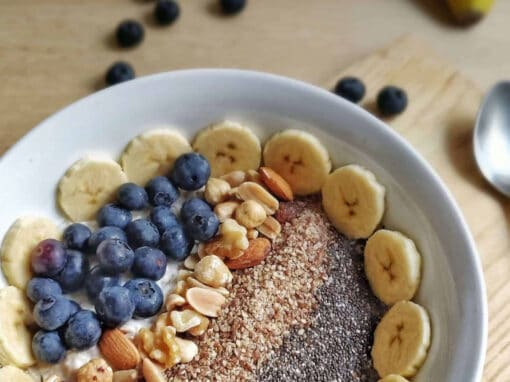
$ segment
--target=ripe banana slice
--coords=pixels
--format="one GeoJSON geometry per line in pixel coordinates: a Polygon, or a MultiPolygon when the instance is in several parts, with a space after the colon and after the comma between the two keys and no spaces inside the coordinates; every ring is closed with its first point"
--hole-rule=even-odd
{"type": "Polygon", "coordinates": [[[108,158],[95,158],[88,157],[79,160],[70,167],[60,181],[58,187],[58,201],[61,208],[68,216],[72,221],[85,221],[94,219],[100,207],[113,200],[118,187],[127,181],[127,177],[118,163],[108,158]]]}
{"type": "Polygon", "coordinates": [[[5,235],[0,250],[0,256],[3,273],[9,284],[13,285],[24,290],[28,282],[32,276],[30,261],[31,253],[35,246],[41,241],[48,238],[60,239],[61,234],[54,222],[49,219],[44,217],[26,216],[17,219],[11,226],[5,235]]]}
{"type": "Polygon", "coordinates": [[[425,361],[430,343],[431,332],[429,316],[423,307],[410,301],[402,301],[397,303],[385,314],[375,330],[374,339],[374,344],[372,350],[372,357],[375,369],[381,377],[385,377],[391,374],[397,374],[406,377],[410,377],[414,376],[425,361]]]}
{"type": "Polygon", "coordinates": [[[348,165],[337,169],[329,175],[322,189],[322,204],[325,211],[331,222],[337,230],[341,232],[350,238],[356,239],[369,237],[373,232],[381,221],[384,211],[384,204],[385,188],[377,182],[374,174],[362,167],[357,165],[348,165]]]}
{"type": "Polygon", "coordinates": [[[377,382],[409,382],[407,379],[401,376],[395,374],[391,374],[382,379],[381,379],[377,382]]]}
{"type": "Polygon", "coordinates": [[[264,147],[263,157],[265,166],[270,167],[285,179],[291,187],[293,192],[298,195],[307,195],[319,192],[331,170],[331,163],[327,150],[317,138],[309,133],[299,130],[289,129],[278,133],[272,136],[266,143],[264,147]]]}
{"type": "Polygon", "coordinates": [[[235,122],[229,121],[225,121],[206,128],[197,134],[193,143],[193,149],[206,157],[211,165],[211,177],[218,177],[233,171],[238,170],[246,171],[252,169],[259,169],[261,158],[261,147],[259,139],[250,129],[235,122]]]}
{"type": "Polygon", "coordinates": [[[131,140],[124,150],[120,160],[123,169],[130,181],[143,186],[154,177],[162,175],[167,175],[170,171],[177,157],[184,153],[191,151],[191,147],[187,139],[175,130],[161,128],[152,130],[142,134],[131,140]]]}
{"type": "Polygon", "coordinates": [[[7,382],[34,382],[34,379],[22,370],[13,366],[9,365],[1,368],[0,371],[0,381],[7,382]]]}
{"type": "MultiPolygon", "coordinates": [[[[32,339],[32,335],[26,326],[30,321],[31,315],[29,302],[23,292],[19,289],[13,286],[8,286],[0,290],[0,364],[5,365],[14,365],[21,368],[29,367],[35,363],[31,348],[32,339]]],[[[9,379],[0,378],[1,381],[9,381],[9,379]]]]}
{"type": "Polygon", "coordinates": [[[364,263],[366,276],[375,295],[386,304],[391,305],[402,300],[411,300],[414,296],[419,286],[420,280],[421,257],[413,241],[399,232],[382,229],[372,235],[367,241],[364,253],[364,263]]]}

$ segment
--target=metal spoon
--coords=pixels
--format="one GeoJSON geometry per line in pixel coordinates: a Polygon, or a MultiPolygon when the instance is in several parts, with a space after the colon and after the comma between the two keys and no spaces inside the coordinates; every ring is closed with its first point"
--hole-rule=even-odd
{"type": "Polygon", "coordinates": [[[493,86],[486,96],[479,111],[474,132],[474,152],[477,164],[484,177],[500,192],[510,197],[510,82],[502,81],[493,86]]]}

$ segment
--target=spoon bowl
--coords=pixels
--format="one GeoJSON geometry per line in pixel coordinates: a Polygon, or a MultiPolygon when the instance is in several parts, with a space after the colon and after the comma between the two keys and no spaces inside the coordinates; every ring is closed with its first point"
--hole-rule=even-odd
{"type": "Polygon", "coordinates": [[[493,86],[486,96],[479,111],[474,132],[474,152],[477,164],[484,177],[499,191],[505,195],[510,197],[510,81],[502,81],[493,86]]]}

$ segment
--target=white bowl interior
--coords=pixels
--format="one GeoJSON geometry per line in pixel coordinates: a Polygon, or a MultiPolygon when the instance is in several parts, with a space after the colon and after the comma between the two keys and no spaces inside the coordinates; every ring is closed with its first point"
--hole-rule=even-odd
{"type": "MultiPolygon", "coordinates": [[[[197,131],[212,122],[227,118],[244,122],[253,128],[263,140],[280,129],[301,128],[315,133],[327,147],[335,165],[358,163],[372,170],[387,190],[387,207],[383,223],[389,228],[400,230],[415,240],[423,258],[423,280],[416,300],[429,310],[433,327],[432,345],[426,362],[416,378],[416,382],[439,381],[478,381],[481,377],[486,338],[486,302],[479,261],[466,226],[449,194],[436,176],[417,154],[388,127],[358,107],[314,87],[292,80],[258,73],[228,70],[195,70],[169,73],[148,77],[104,90],[75,103],[42,123],[11,149],[0,161],[0,198],[3,202],[0,230],[2,236],[16,218],[25,214],[43,214],[65,223],[55,203],[55,188],[61,176],[72,163],[87,154],[100,153],[117,158],[128,141],[140,132],[159,126],[176,126],[190,139],[197,131]]],[[[0,274],[0,286],[5,283],[0,274]]]]}

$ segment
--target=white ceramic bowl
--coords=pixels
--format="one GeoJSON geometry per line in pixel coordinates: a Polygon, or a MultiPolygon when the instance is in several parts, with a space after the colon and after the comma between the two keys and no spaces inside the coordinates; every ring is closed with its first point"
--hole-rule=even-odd
{"type": "Polygon", "coordinates": [[[140,132],[160,125],[173,125],[181,128],[184,134],[190,138],[205,125],[226,118],[243,121],[257,132],[262,139],[281,129],[298,128],[307,130],[317,135],[327,147],[335,165],[358,163],[372,170],[387,189],[387,205],[384,223],[387,227],[403,231],[416,241],[423,257],[423,280],[416,300],[429,310],[432,322],[432,343],[428,357],[415,382],[475,382],[480,380],[485,352],[487,329],[487,312],[484,285],[480,262],[467,226],[449,192],[427,163],[402,139],[386,125],[360,108],[326,91],[298,81],[266,74],[233,70],[191,70],[160,74],[139,79],[103,90],[73,104],[44,121],[6,153],[0,161],[0,199],[3,205],[0,220],[0,237],[19,215],[39,213],[64,221],[55,204],[55,188],[60,177],[73,162],[91,152],[106,153],[117,158],[128,141],[140,132]]]}

